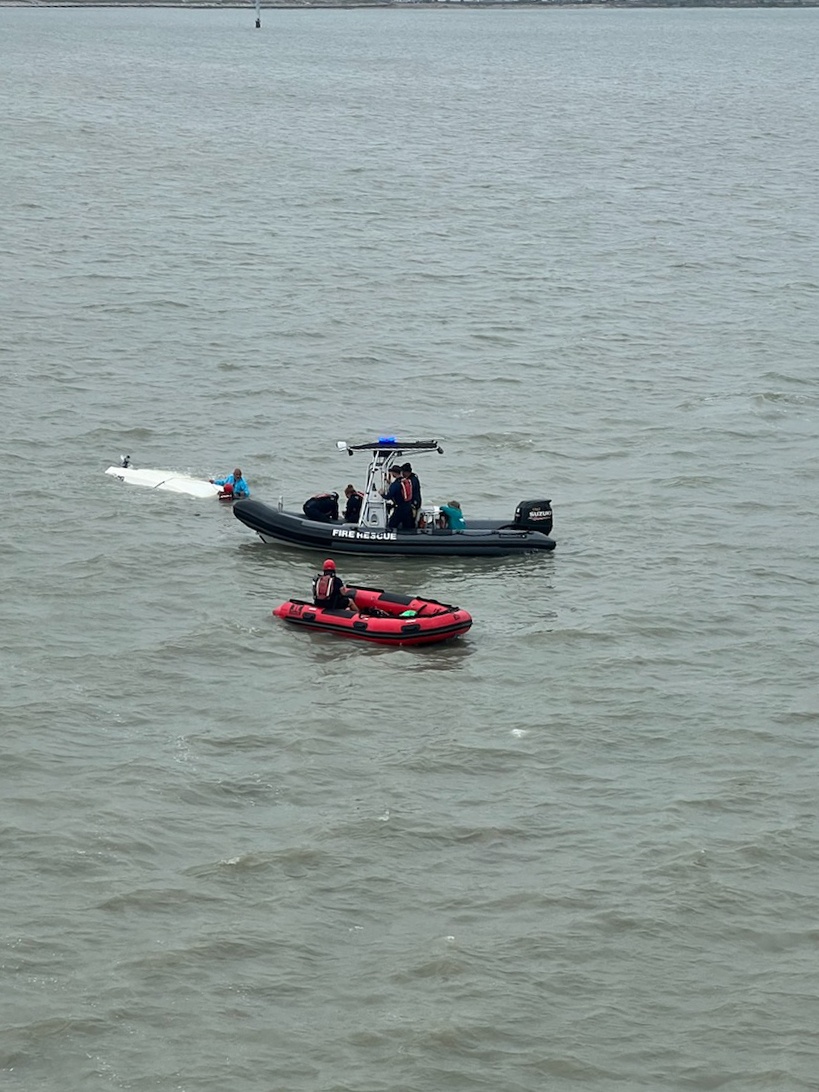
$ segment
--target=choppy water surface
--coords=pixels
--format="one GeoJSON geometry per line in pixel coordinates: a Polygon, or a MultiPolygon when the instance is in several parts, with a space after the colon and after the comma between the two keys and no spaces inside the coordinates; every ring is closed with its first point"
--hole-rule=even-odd
{"type": "Polygon", "coordinates": [[[280,11],[256,33],[251,11],[3,10],[0,40],[0,237],[3,503],[0,577],[2,949],[0,1069],[8,1089],[395,1092],[819,1088],[817,973],[817,410],[819,13],[812,11],[280,11]],[[334,440],[361,441],[380,431],[441,439],[446,454],[418,464],[428,499],[460,499],[468,515],[503,515],[528,496],[554,499],[556,555],[494,562],[353,560],[342,569],[349,579],[459,602],[476,617],[470,636],[448,648],[400,651],[287,631],[269,615],[281,598],[306,592],[317,557],[260,544],[220,506],[126,487],[101,474],[124,451],[138,464],[208,475],[242,465],[257,497],[273,502],[362,481],[364,463],[336,453],[334,440]]]}

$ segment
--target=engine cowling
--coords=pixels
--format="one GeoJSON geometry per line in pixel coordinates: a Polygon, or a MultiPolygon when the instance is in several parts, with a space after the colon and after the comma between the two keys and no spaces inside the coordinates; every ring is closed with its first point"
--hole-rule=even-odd
{"type": "Polygon", "coordinates": [[[553,522],[553,513],[550,500],[527,500],[519,503],[515,511],[513,526],[517,529],[539,531],[546,535],[551,533],[553,522]]]}

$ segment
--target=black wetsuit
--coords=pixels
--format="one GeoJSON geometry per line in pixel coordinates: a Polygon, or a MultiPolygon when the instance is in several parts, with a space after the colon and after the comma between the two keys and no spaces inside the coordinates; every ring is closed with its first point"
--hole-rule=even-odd
{"type": "Polygon", "coordinates": [[[338,519],[339,512],[337,495],[331,494],[319,494],[307,500],[303,506],[303,513],[309,519],[322,522],[330,522],[338,519]]]}
{"type": "Polygon", "coordinates": [[[417,476],[414,472],[410,472],[407,477],[411,484],[412,488],[412,498],[411,503],[413,519],[413,523],[417,525],[418,516],[422,502],[420,482],[417,476]]]}
{"type": "Polygon", "coordinates": [[[337,575],[329,573],[321,573],[316,575],[313,582],[313,597],[315,605],[323,609],[345,609],[350,606],[348,597],[342,594],[343,582],[337,575]]]}
{"type": "Polygon", "coordinates": [[[348,498],[344,512],[344,521],[350,523],[357,523],[359,519],[362,505],[364,499],[363,494],[359,492],[355,492],[348,498]]]}
{"type": "Polygon", "coordinates": [[[387,500],[392,502],[393,510],[388,521],[388,528],[393,529],[404,530],[413,529],[415,525],[413,516],[412,503],[404,499],[404,491],[401,479],[395,479],[390,485],[386,495],[387,500]]]}

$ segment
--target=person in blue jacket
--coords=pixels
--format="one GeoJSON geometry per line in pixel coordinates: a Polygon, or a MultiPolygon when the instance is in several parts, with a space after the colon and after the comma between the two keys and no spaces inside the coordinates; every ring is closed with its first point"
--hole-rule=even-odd
{"type": "Polygon", "coordinates": [[[444,526],[452,530],[459,530],[465,528],[465,522],[459,502],[452,500],[448,504],[440,505],[440,511],[446,522],[444,526]]]}
{"type": "Polygon", "coordinates": [[[210,479],[211,483],[223,487],[229,484],[232,488],[232,493],[235,498],[246,498],[250,496],[250,491],[247,483],[243,477],[241,468],[236,467],[232,474],[220,479],[210,479]]]}

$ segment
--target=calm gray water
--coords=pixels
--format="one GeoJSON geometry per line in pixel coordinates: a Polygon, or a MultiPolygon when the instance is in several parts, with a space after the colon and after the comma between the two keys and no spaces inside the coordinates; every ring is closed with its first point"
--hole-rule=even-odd
{"type": "Polygon", "coordinates": [[[257,32],[247,11],[7,10],[0,12],[1,463],[6,484],[0,545],[0,967],[0,1069],[4,1089],[202,1092],[486,1092],[819,1089],[817,734],[817,509],[819,505],[819,198],[819,11],[278,11],[257,32]],[[269,613],[284,597],[306,593],[318,557],[261,543],[218,505],[127,487],[102,474],[125,451],[140,465],[211,475],[241,464],[258,499],[292,501],[363,478],[364,461],[337,454],[335,440],[363,441],[382,431],[441,439],[446,454],[417,463],[428,499],[459,499],[468,515],[506,515],[524,497],[552,497],[558,550],[552,557],[476,563],[349,560],[348,579],[460,602],[476,619],[468,638],[436,650],[387,650],[286,630],[269,613]]]}

